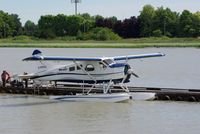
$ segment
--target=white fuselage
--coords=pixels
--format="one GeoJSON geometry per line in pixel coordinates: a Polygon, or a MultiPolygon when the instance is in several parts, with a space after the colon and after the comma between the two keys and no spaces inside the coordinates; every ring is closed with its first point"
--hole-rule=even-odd
{"type": "Polygon", "coordinates": [[[49,68],[44,66],[44,65],[38,67],[39,70],[32,79],[34,79],[42,81],[61,81],[65,82],[90,83],[98,83],[109,82],[110,80],[118,82],[123,80],[124,74],[124,66],[114,67],[110,67],[107,65],[101,62],[97,62],[86,61],[82,62],[75,62],[70,64],[64,65],[56,65],[49,68]]]}
{"type": "MultiPolygon", "coordinates": [[[[131,74],[137,77],[138,77],[133,71],[130,66],[130,65],[127,64],[128,60],[133,59],[147,58],[154,57],[160,57],[165,55],[166,54],[158,53],[141,54],[137,55],[118,56],[112,57],[85,57],[87,58],[81,57],[75,57],[53,56],[44,56],[40,50],[36,49],[37,50],[34,50],[31,57],[26,57],[28,58],[23,59],[23,61],[37,61],[41,63],[41,64],[38,68],[38,72],[30,75],[28,75],[30,79],[33,79],[43,81],[57,81],[76,82],[81,83],[79,82],[88,83],[102,83],[111,81],[115,83],[121,83],[119,82],[125,83],[129,82],[131,74]],[[67,61],[72,62],[72,64],[68,64],[64,63],[62,65],[58,65],[56,62],[69,62],[67,61]],[[49,61],[56,64],[52,65],[54,66],[49,66],[44,63],[49,61]],[[116,61],[125,61],[125,63],[116,63],[116,61]]],[[[23,75],[22,77],[28,77],[23,75]]]]}

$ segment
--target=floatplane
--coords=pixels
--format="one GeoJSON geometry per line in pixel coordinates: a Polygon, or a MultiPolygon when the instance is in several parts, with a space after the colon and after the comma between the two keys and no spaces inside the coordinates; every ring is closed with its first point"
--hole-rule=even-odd
{"type": "Polygon", "coordinates": [[[38,71],[35,73],[23,75],[20,75],[21,78],[31,79],[35,81],[46,81],[63,82],[85,84],[91,84],[90,89],[86,93],[74,95],[50,96],[49,98],[54,100],[77,101],[114,102],[121,102],[126,101],[131,99],[131,96],[127,87],[125,84],[129,82],[131,75],[138,77],[138,75],[134,73],[133,69],[131,67],[128,63],[129,60],[134,59],[138,59],[154,57],[160,57],[165,55],[161,53],[154,53],[134,55],[121,56],[109,57],[89,57],[85,58],[81,57],[74,57],[52,56],[44,56],[40,50],[34,50],[31,57],[28,57],[22,60],[25,61],[37,61],[41,64],[38,67],[38,71]],[[119,85],[124,92],[122,93],[110,93],[110,87],[114,85],[119,85]],[[103,94],[92,94],[91,91],[97,86],[102,86],[103,94]],[[53,65],[48,65],[44,62],[53,62],[53,65]],[[64,64],[56,64],[61,61],[64,64]]]}

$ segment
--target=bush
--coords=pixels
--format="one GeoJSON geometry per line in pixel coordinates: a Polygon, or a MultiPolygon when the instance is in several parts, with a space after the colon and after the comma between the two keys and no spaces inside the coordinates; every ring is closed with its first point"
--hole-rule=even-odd
{"type": "Polygon", "coordinates": [[[96,41],[100,40],[98,41],[113,40],[117,40],[121,39],[121,37],[113,32],[112,30],[107,28],[98,27],[93,29],[87,33],[83,34],[80,32],[78,32],[77,37],[77,39],[84,40],[98,40],[96,41]]]}
{"type": "Polygon", "coordinates": [[[40,38],[48,39],[52,39],[56,38],[56,36],[52,29],[45,29],[47,30],[43,30],[40,34],[40,38]]]}
{"type": "Polygon", "coordinates": [[[30,36],[20,35],[21,36],[17,36],[13,37],[13,40],[31,40],[31,37],[30,36]]]}
{"type": "Polygon", "coordinates": [[[72,41],[76,40],[76,37],[74,36],[66,36],[62,37],[57,37],[56,39],[64,41],[72,41]]]}
{"type": "Polygon", "coordinates": [[[84,38],[84,34],[80,31],[78,31],[76,38],[78,40],[86,40],[84,38]]]}
{"type": "Polygon", "coordinates": [[[102,41],[106,40],[110,40],[109,35],[110,35],[109,32],[104,29],[102,29],[98,31],[93,34],[93,39],[96,40],[104,40],[102,41]]]}
{"type": "Polygon", "coordinates": [[[161,37],[162,35],[162,31],[159,29],[153,31],[153,36],[156,37],[161,37]]]}

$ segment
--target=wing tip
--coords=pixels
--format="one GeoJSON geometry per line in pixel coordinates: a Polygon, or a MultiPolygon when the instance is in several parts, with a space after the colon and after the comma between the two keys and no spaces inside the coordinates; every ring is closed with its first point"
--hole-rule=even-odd
{"type": "Polygon", "coordinates": [[[160,56],[166,56],[166,54],[164,53],[159,52],[160,56]]]}

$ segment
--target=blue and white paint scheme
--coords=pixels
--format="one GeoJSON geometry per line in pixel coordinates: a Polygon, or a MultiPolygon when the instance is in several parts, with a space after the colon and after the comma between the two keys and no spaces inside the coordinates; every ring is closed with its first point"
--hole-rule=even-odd
{"type": "Polygon", "coordinates": [[[43,56],[41,51],[39,50],[34,50],[31,57],[29,57],[22,60],[25,61],[38,61],[42,64],[38,67],[38,72],[35,73],[30,76],[30,79],[38,80],[43,81],[58,81],[63,82],[84,83],[90,83],[88,84],[97,83],[107,83],[111,81],[115,83],[128,83],[129,81],[130,76],[128,76],[135,73],[133,72],[128,64],[128,60],[135,59],[145,58],[156,57],[160,57],[165,55],[161,53],[152,53],[148,54],[132,55],[123,56],[109,57],[90,57],[86,58],[80,57],[81,58],[73,57],[49,56],[43,56]],[[57,65],[49,66],[44,63],[48,61],[54,61],[54,62],[58,61],[64,63],[61,65],[57,65]],[[65,61],[72,62],[66,65],[65,61]],[[124,63],[119,63],[116,61],[124,61],[124,63]]]}
{"type": "Polygon", "coordinates": [[[131,75],[138,77],[133,71],[127,61],[133,59],[138,59],[156,57],[161,57],[165,55],[161,53],[155,53],[135,55],[120,56],[110,57],[72,57],[50,56],[44,56],[40,50],[34,50],[31,57],[28,57],[22,60],[25,61],[36,61],[41,64],[38,67],[37,72],[31,74],[25,75],[19,75],[23,79],[31,79],[35,81],[42,81],[40,82],[49,81],[62,82],[79,83],[83,83],[92,84],[91,90],[88,90],[86,94],[78,95],[54,96],[50,96],[50,99],[58,100],[73,101],[84,101],[107,102],[119,102],[123,101],[130,100],[131,97],[127,88],[124,84],[129,82],[131,75]],[[113,84],[119,84],[126,93],[111,94],[107,94],[113,84]],[[90,92],[97,84],[102,85],[103,94],[90,94],[90,92]],[[49,66],[48,62],[54,63],[49,66]]]}

